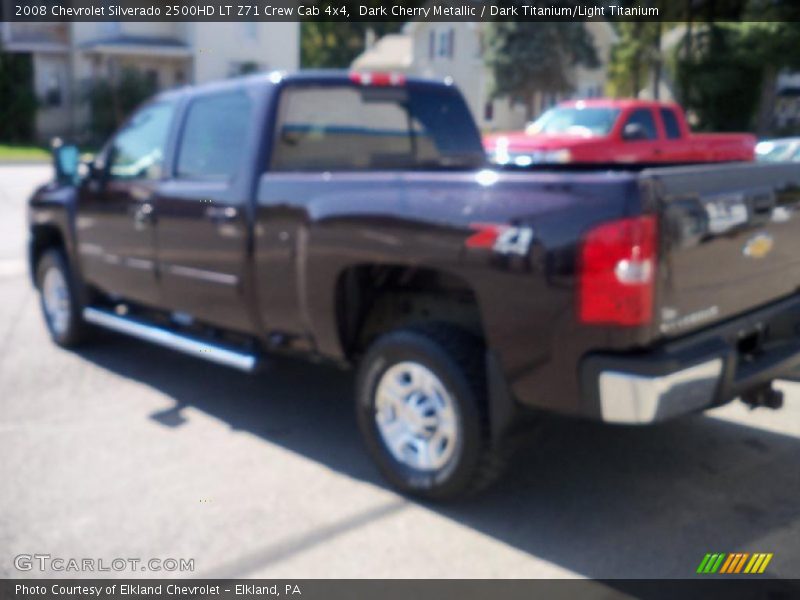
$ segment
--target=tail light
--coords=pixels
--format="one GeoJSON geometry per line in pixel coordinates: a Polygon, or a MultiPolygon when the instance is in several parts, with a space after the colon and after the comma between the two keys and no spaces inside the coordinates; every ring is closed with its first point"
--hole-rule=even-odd
{"type": "Polygon", "coordinates": [[[579,319],[582,323],[630,326],[641,326],[651,322],[653,313],[655,274],[657,262],[657,222],[654,216],[641,216],[605,223],[594,228],[586,234],[580,252],[578,306],[579,319]]]}
{"type": "Polygon", "coordinates": [[[349,76],[350,80],[357,84],[367,86],[399,86],[404,85],[406,80],[404,75],[398,73],[384,72],[351,72],[349,76]]]}

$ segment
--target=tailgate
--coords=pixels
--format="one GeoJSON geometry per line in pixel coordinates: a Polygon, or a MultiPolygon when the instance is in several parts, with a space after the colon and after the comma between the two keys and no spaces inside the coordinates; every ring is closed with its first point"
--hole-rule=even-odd
{"type": "Polygon", "coordinates": [[[751,310],[796,292],[800,286],[800,166],[789,164],[743,164],[648,170],[640,175],[645,197],[656,206],[661,218],[661,266],[657,285],[656,322],[661,335],[674,337],[751,310]]]}

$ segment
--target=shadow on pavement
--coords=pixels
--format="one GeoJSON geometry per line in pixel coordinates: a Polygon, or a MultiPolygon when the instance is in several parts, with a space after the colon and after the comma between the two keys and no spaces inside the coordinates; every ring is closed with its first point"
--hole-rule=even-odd
{"type": "MultiPolygon", "coordinates": [[[[588,577],[691,577],[705,552],[773,552],[786,558],[799,555],[800,547],[773,548],[761,541],[800,518],[799,439],[708,417],[695,417],[652,428],[614,428],[592,423],[549,419],[534,441],[519,452],[501,482],[482,496],[452,505],[428,507],[438,513],[535,556],[588,577]]],[[[175,407],[150,416],[165,427],[180,429],[182,407],[192,406],[228,423],[232,428],[247,431],[343,473],[380,486],[384,485],[361,444],[351,407],[351,375],[332,368],[279,358],[269,371],[250,377],[128,339],[108,336],[94,346],[79,354],[104,368],[146,384],[175,399],[175,407]]],[[[274,559],[269,551],[260,560],[257,553],[247,559],[262,567],[274,559]]]]}

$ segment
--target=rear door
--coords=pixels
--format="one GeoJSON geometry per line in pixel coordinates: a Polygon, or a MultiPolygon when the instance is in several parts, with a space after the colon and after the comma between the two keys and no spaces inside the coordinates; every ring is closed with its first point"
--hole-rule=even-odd
{"type": "Polygon", "coordinates": [[[694,148],[688,136],[688,131],[684,131],[681,126],[681,121],[674,109],[667,107],[663,107],[658,110],[664,136],[664,140],[661,146],[661,161],[675,163],[685,163],[700,159],[703,154],[694,148]]]}
{"type": "Polygon", "coordinates": [[[661,212],[663,257],[658,288],[661,334],[679,335],[748,311],[797,292],[800,287],[800,172],[796,165],[756,165],[732,164],[646,171],[642,173],[643,184],[652,189],[661,212]]]}
{"type": "Polygon", "coordinates": [[[248,198],[251,191],[246,175],[246,159],[256,153],[252,146],[258,133],[253,121],[254,101],[244,87],[205,94],[192,98],[186,108],[177,143],[172,178],[162,189],[158,201],[158,252],[164,306],[172,310],[186,313],[196,320],[222,327],[248,331],[252,324],[245,299],[245,272],[248,253],[248,198]]]}

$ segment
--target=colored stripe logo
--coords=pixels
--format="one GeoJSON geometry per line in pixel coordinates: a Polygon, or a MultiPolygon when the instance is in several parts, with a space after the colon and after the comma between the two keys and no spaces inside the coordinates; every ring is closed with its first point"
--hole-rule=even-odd
{"type": "Polygon", "coordinates": [[[765,572],[767,566],[773,557],[773,553],[707,553],[702,560],[696,571],[699,574],[737,574],[741,573],[748,574],[760,574],[765,572]]]}

